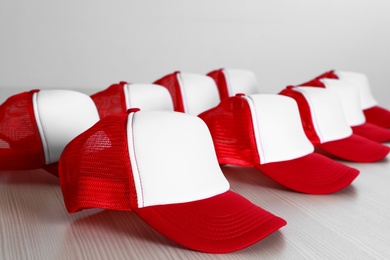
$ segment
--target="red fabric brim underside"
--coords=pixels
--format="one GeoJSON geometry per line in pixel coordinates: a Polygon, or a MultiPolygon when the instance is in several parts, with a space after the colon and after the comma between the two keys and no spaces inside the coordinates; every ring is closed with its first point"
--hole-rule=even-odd
{"type": "Polygon", "coordinates": [[[329,194],[340,190],[347,186],[358,176],[359,172],[358,170],[339,163],[322,155],[314,153],[295,159],[286,161],[261,164],[256,165],[257,168],[269,177],[282,185],[294,190],[297,191],[310,194],[329,194]]]}
{"type": "Polygon", "coordinates": [[[156,230],[172,240],[184,246],[197,251],[212,253],[224,253],[231,252],[245,248],[259,241],[275,231],[286,225],[286,221],[255,205],[243,197],[231,191],[228,191],[224,193],[210,198],[192,202],[166,205],[152,206],[143,208],[135,209],[135,213],[156,230]]]}
{"type": "Polygon", "coordinates": [[[390,141],[390,130],[386,128],[370,123],[367,122],[361,125],[352,127],[353,133],[371,140],[377,142],[381,143],[390,141]]]}
{"type": "Polygon", "coordinates": [[[386,128],[390,128],[390,111],[382,107],[378,106],[376,106],[363,110],[367,122],[386,128]]]}
{"type": "Polygon", "coordinates": [[[390,148],[384,145],[377,142],[372,141],[368,139],[355,134],[352,134],[350,137],[334,141],[324,143],[316,145],[319,148],[332,155],[337,157],[348,161],[359,162],[374,162],[379,161],[385,158],[389,152],[390,148]]]}

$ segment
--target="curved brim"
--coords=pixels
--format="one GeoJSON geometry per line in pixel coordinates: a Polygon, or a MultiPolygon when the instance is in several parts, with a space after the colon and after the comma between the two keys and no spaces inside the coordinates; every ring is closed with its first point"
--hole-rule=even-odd
{"type": "Polygon", "coordinates": [[[295,159],[286,161],[263,164],[257,164],[256,167],[269,177],[282,185],[294,190],[297,191],[310,194],[329,194],[341,190],[347,186],[358,176],[359,172],[358,170],[347,166],[332,160],[329,158],[319,154],[311,153],[311,154],[295,159]]]}
{"type": "Polygon", "coordinates": [[[315,146],[336,157],[349,161],[358,162],[373,162],[381,160],[385,158],[389,152],[390,148],[384,145],[377,142],[372,141],[368,139],[355,134],[352,134],[350,137],[334,141],[318,144],[315,146]]]}
{"type": "Polygon", "coordinates": [[[367,122],[361,125],[352,127],[353,133],[371,140],[377,142],[381,143],[390,141],[390,130],[386,128],[370,123],[367,122]]]}
{"type": "Polygon", "coordinates": [[[386,109],[379,106],[376,106],[363,110],[367,122],[386,128],[390,128],[390,111],[386,109]]]}
{"type": "Polygon", "coordinates": [[[141,218],[156,230],[165,236],[178,243],[188,248],[198,251],[210,253],[224,253],[236,251],[249,246],[259,241],[275,231],[286,225],[286,221],[255,205],[243,197],[231,191],[228,191],[222,194],[206,199],[192,202],[166,205],[154,206],[147,207],[134,210],[141,218]]]}

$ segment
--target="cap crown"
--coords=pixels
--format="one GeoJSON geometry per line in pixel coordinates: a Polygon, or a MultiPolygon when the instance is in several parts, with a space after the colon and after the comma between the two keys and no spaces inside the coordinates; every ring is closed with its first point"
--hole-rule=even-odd
{"type": "Polygon", "coordinates": [[[61,156],[59,163],[59,173],[62,192],[66,206],[69,212],[73,212],[88,208],[100,208],[126,210],[137,206],[137,199],[134,186],[134,182],[128,180],[132,179],[132,170],[129,159],[127,140],[127,119],[128,115],[125,113],[117,113],[108,116],[100,120],[93,126],[72,140],[65,148],[61,156]],[[106,118],[113,118],[107,121],[106,118]]]}
{"type": "Polygon", "coordinates": [[[357,126],[365,123],[366,119],[362,110],[359,94],[358,88],[353,84],[346,80],[328,79],[325,78],[320,80],[325,84],[326,88],[332,90],[338,94],[341,102],[347,123],[351,126],[357,126]]]}
{"type": "Polygon", "coordinates": [[[204,75],[187,73],[179,73],[178,77],[183,97],[185,112],[193,115],[197,115],[206,110],[216,106],[220,102],[217,88],[214,81],[209,77],[204,75]]]}
{"type": "Polygon", "coordinates": [[[218,157],[220,163],[232,164],[246,166],[294,159],[308,154],[313,152],[314,148],[305,135],[301,124],[298,109],[294,100],[289,98],[276,95],[258,94],[253,95],[233,97],[223,100],[219,106],[199,115],[206,123],[209,127],[214,141],[218,157]]]}
{"type": "Polygon", "coordinates": [[[99,118],[96,108],[90,97],[84,94],[75,91],[65,90],[33,90],[35,91],[26,92],[10,97],[0,108],[0,154],[1,160],[0,167],[3,169],[32,169],[45,167],[46,165],[57,163],[65,145],[76,136],[94,124],[99,118]]]}
{"type": "Polygon", "coordinates": [[[366,119],[364,114],[362,110],[361,101],[359,95],[359,91],[357,86],[350,81],[346,80],[342,80],[338,78],[334,71],[330,71],[319,76],[310,81],[304,83],[299,85],[300,86],[319,87],[332,90],[337,93],[340,99],[347,122],[351,126],[357,126],[365,123],[366,119]]]}
{"type": "Polygon", "coordinates": [[[352,72],[340,71],[336,70],[335,73],[337,75],[339,79],[343,80],[347,80],[358,87],[361,104],[362,108],[365,109],[375,106],[378,104],[377,100],[374,98],[371,92],[369,81],[367,76],[361,73],[352,72]]]}
{"type": "Polygon", "coordinates": [[[221,101],[221,103],[216,107],[200,114],[199,117],[203,119],[207,125],[211,133],[217,155],[220,164],[230,164],[242,166],[252,166],[259,162],[259,154],[257,150],[256,140],[254,135],[251,111],[248,102],[243,98],[235,97],[231,97],[221,101]]]}
{"type": "Polygon", "coordinates": [[[228,190],[228,185],[219,167],[210,134],[207,127],[202,120],[197,117],[183,114],[158,112],[152,113],[138,112],[130,114],[127,127],[131,162],[133,169],[135,182],[137,188],[138,206],[147,206],[185,202],[207,198],[219,194],[228,190]],[[139,175],[140,179],[136,180],[139,175]]]}
{"type": "Polygon", "coordinates": [[[315,144],[327,142],[342,139],[352,135],[352,130],[346,120],[340,100],[337,94],[331,90],[315,87],[289,87],[281,92],[280,94],[289,96],[295,99],[298,105],[304,130],[310,141],[315,144]]]}
{"type": "Polygon", "coordinates": [[[181,112],[185,112],[184,102],[183,99],[181,87],[179,82],[178,75],[181,73],[178,71],[175,72],[167,75],[155,81],[154,84],[160,85],[166,88],[169,92],[172,98],[174,109],[174,111],[181,112]]]}
{"type": "Polygon", "coordinates": [[[204,75],[187,73],[175,72],[175,73],[168,75],[154,83],[156,83],[166,87],[169,91],[174,102],[175,111],[188,113],[193,115],[197,115],[202,112],[215,106],[219,103],[219,98],[217,86],[216,86],[214,81],[209,77],[204,75]]]}
{"type": "Polygon", "coordinates": [[[243,93],[248,95],[250,94],[254,94],[258,93],[258,81],[255,75],[252,71],[235,69],[218,69],[207,74],[213,78],[217,85],[219,92],[221,100],[228,97],[233,96],[239,93],[243,93]]]}
{"type": "Polygon", "coordinates": [[[100,117],[103,118],[108,115],[125,111],[130,108],[140,108],[144,110],[162,110],[173,111],[173,106],[172,99],[167,89],[155,84],[129,84],[125,82],[119,82],[121,83],[114,84],[104,90],[91,95],[91,97],[98,109],[100,117]]]}
{"type": "Polygon", "coordinates": [[[67,146],[60,160],[60,167],[61,185],[68,210],[72,212],[86,208],[98,207],[102,208],[127,210],[156,205],[179,203],[203,199],[225,192],[229,189],[229,185],[218,165],[211,138],[206,125],[197,117],[182,113],[155,111],[142,111],[134,113],[121,113],[109,116],[101,120],[92,127],[76,138],[67,146]]]}
{"type": "Polygon", "coordinates": [[[99,116],[95,105],[89,96],[79,92],[67,90],[43,90],[33,94],[33,101],[34,113],[36,121],[42,141],[46,164],[58,162],[60,156],[65,146],[75,137],[87,129],[99,120],[99,116]]]}
{"type": "Polygon", "coordinates": [[[29,169],[38,168],[45,164],[45,160],[42,143],[35,119],[33,107],[33,101],[32,97],[37,90],[26,92],[9,97],[0,107],[0,170],[29,169]]]}
{"type": "Polygon", "coordinates": [[[239,93],[243,93],[247,95],[254,94],[258,93],[258,81],[255,75],[252,71],[245,70],[231,69],[224,69],[223,72],[227,81],[227,85],[229,90],[229,95],[231,96],[235,95],[239,93]]]}
{"type": "Polygon", "coordinates": [[[113,84],[104,90],[91,95],[91,97],[97,108],[99,113],[100,118],[103,118],[109,115],[125,111],[127,110],[126,103],[126,99],[124,91],[124,87],[128,84],[125,82],[121,82],[119,83],[113,84]]]}
{"type": "Polygon", "coordinates": [[[258,151],[260,155],[260,163],[263,164],[273,162],[284,161],[298,158],[311,153],[314,151],[314,147],[305,135],[300,119],[299,111],[296,102],[291,98],[279,95],[265,94],[250,95],[245,97],[251,109],[252,119],[258,151]]]}
{"type": "Polygon", "coordinates": [[[217,69],[219,70],[215,70],[208,73],[207,76],[210,76],[215,82],[218,89],[220,100],[222,100],[231,96],[229,92],[228,84],[224,73],[224,69],[217,69]]]}
{"type": "Polygon", "coordinates": [[[139,108],[145,111],[159,110],[160,111],[173,111],[173,106],[172,99],[167,89],[159,85],[153,84],[143,84],[137,83],[135,84],[126,84],[124,87],[126,106],[127,109],[132,108],[139,108]]]}

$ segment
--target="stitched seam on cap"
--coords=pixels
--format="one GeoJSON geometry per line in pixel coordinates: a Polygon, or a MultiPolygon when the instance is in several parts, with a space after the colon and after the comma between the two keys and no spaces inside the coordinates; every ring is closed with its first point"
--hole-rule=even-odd
{"type": "MultiPolygon", "coordinates": [[[[138,165],[136,152],[134,138],[134,132],[133,123],[131,124],[132,130],[132,137],[133,149],[135,162],[136,164],[137,172],[140,184],[141,191],[142,197],[142,206],[144,206],[144,197],[142,181],[139,168],[138,165]]],[[[133,116],[132,121],[134,121],[134,117],[133,116]]]]}
{"type": "Polygon", "coordinates": [[[266,160],[264,151],[261,145],[262,145],[261,137],[258,129],[257,114],[256,108],[253,101],[250,96],[244,96],[244,98],[247,102],[250,109],[252,122],[252,127],[256,143],[256,145],[260,159],[259,162],[261,164],[267,163],[267,160],[266,160]]]}
{"type": "Polygon", "coordinates": [[[123,84],[123,91],[125,99],[126,110],[130,108],[131,104],[130,105],[130,100],[128,88],[128,84],[123,84]]]}
{"type": "Polygon", "coordinates": [[[39,113],[37,101],[38,97],[38,92],[34,92],[32,97],[33,101],[33,108],[35,119],[39,132],[42,142],[43,149],[45,158],[45,164],[49,164],[50,160],[50,155],[48,150],[48,146],[46,138],[43,127],[41,123],[41,121],[39,113]]]}

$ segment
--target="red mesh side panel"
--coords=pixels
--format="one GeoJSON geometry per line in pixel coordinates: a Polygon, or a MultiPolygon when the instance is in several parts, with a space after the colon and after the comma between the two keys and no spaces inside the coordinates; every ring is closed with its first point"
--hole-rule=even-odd
{"type": "Polygon", "coordinates": [[[100,118],[103,118],[109,115],[121,112],[125,112],[127,110],[124,92],[123,89],[127,82],[120,82],[120,83],[112,85],[106,89],[100,92],[90,95],[95,104],[98,110],[100,118]]]}
{"type": "Polygon", "coordinates": [[[33,108],[32,97],[35,91],[26,92],[12,96],[5,101],[0,107],[0,170],[23,170],[39,168],[45,165],[45,160],[42,143],[35,119],[33,108]]]}
{"type": "Polygon", "coordinates": [[[286,89],[282,90],[279,94],[291,97],[295,100],[298,106],[300,114],[302,124],[306,135],[310,141],[314,144],[319,144],[320,140],[314,128],[314,125],[312,121],[312,117],[310,107],[306,100],[302,95],[302,94],[293,90],[288,87],[286,89]]]}
{"type": "Polygon", "coordinates": [[[218,88],[220,99],[221,100],[222,100],[229,97],[228,88],[225,76],[223,72],[223,69],[219,69],[206,74],[209,76],[214,79],[215,82],[218,88]]]}
{"type": "Polygon", "coordinates": [[[253,127],[250,109],[247,103],[243,98],[235,97],[224,99],[216,108],[206,111],[198,116],[205,121],[211,133],[216,151],[217,156],[220,164],[229,164],[241,166],[253,166],[254,164],[259,162],[259,157],[253,131],[253,127]]]}
{"type": "Polygon", "coordinates": [[[184,107],[181,90],[180,91],[180,86],[177,77],[177,75],[181,72],[177,71],[173,73],[165,76],[158,80],[153,83],[156,84],[163,86],[168,89],[169,92],[172,98],[174,107],[174,111],[179,112],[185,112],[184,107]]]}
{"type": "Polygon", "coordinates": [[[126,129],[128,113],[121,113],[109,116],[101,120],[92,127],[71,141],[65,148],[59,163],[59,172],[64,201],[69,212],[74,212],[89,208],[102,208],[120,210],[131,210],[131,208],[137,207],[137,200],[129,157],[127,142],[127,131],[126,129]]]}

